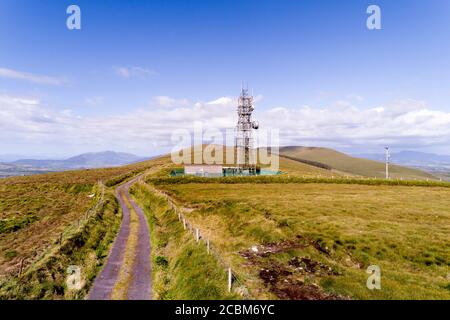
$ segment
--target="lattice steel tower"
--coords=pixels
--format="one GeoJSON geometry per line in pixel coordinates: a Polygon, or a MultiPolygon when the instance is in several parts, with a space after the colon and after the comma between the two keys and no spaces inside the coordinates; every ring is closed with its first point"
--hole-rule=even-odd
{"type": "Polygon", "coordinates": [[[248,89],[242,88],[241,94],[238,100],[238,106],[237,110],[238,114],[238,123],[236,129],[236,139],[235,144],[237,151],[237,163],[241,174],[256,174],[256,160],[255,151],[253,148],[253,130],[259,128],[258,122],[252,120],[252,112],[254,111],[253,102],[253,96],[248,95],[248,89]]]}

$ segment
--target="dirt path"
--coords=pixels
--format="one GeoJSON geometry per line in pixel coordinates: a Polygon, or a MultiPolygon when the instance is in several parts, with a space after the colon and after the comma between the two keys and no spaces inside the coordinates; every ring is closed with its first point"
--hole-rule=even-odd
{"type": "Polygon", "coordinates": [[[145,216],[142,210],[132,199],[129,193],[130,188],[142,176],[138,176],[132,180],[120,186],[116,190],[116,196],[121,206],[123,214],[122,223],[118,234],[115,240],[105,266],[95,280],[88,297],[89,300],[107,300],[114,296],[122,296],[122,298],[130,300],[150,300],[152,297],[151,269],[150,252],[151,248],[148,224],[145,216]],[[130,221],[133,215],[137,215],[137,235],[130,235],[130,221]],[[131,250],[135,253],[130,260],[125,253],[127,250],[131,250]],[[125,283],[125,287],[121,286],[120,290],[125,292],[117,293],[117,283],[125,283]],[[122,270],[126,264],[132,264],[131,268],[131,272],[122,270]],[[138,241],[129,241],[130,236],[136,236],[138,241]],[[131,242],[134,247],[132,248],[127,247],[131,242]],[[127,206],[127,202],[131,205],[131,209],[127,206]]]}

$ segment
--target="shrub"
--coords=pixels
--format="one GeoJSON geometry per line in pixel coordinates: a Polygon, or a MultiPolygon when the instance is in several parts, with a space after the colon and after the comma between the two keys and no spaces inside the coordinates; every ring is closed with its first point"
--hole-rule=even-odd
{"type": "Polygon", "coordinates": [[[7,251],[5,254],[5,258],[9,259],[8,260],[12,259],[18,255],[18,252],[14,250],[9,250],[11,251],[7,251]]]}
{"type": "Polygon", "coordinates": [[[0,234],[4,233],[8,233],[15,232],[19,230],[37,220],[37,217],[34,215],[27,215],[25,216],[21,216],[15,217],[11,219],[0,220],[0,234]]]}
{"type": "Polygon", "coordinates": [[[155,260],[155,263],[159,266],[163,268],[169,267],[168,266],[169,262],[168,261],[164,256],[157,256],[155,260]]]}

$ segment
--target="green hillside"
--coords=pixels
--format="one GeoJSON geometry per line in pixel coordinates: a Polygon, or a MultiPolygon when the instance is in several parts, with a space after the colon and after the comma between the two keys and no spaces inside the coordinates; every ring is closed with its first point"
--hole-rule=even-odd
{"type": "Polygon", "coordinates": [[[82,266],[89,281],[86,290],[104,261],[111,243],[114,239],[121,219],[119,206],[114,196],[114,187],[124,181],[151,168],[162,168],[170,162],[169,157],[162,157],[157,159],[120,167],[100,169],[70,171],[4,179],[0,179],[0,299],[66,299],[81,298],[87,292],[83,291],[75,295],[64,289],[67,265],[82,266]]]}
{"type": "MultiPolygon", "coordinates": [[[[193,163],[198,161],[203,164],[207,164],[205,157],[209,156],[214,157],[216,156],[215,152],[211,152],[214,148],[216,152],[218,152],[216,160],[225,166],[236,166],[237,153],[235,148],[222,145],[198,145],[200,146],[183,149],[178,153],[174,153],[173,156],[182,158],[193,163]],[[182,155],[186,155],[185,159],[182,155]]],[[[279,170],[292,176],[316,177],[319,176],[323,177],[344,176],[345,174],[328,166],[317,163],[305,161],[299,161],[295,158],[281,157],[279,159],[279,170]]],[[[258,164],[263,168],[270,166],[260,162],[259,155],[258,158],[258,164]]],[[[183,165],[172,165],[173,168],[179,167],[183,167],[183,165]]]]}
{"type": "MultiPolygon", "coordinates": [[[[385,178],[385,165],[384,163],[371,160],[353,157],[331,149],[326,148],[291,146],[290,146],[288,147],[282,147],[278,150],[280,155],[289,157],[291,159],[303,160],[317,162],[329,166],[334,169],[353,175],[382,178],[385,178]]],[[[430,174],[419,170],[395,165],[390,165],[390,174],[392,178],[410,180],[415,180],[438,179],[430,174]]]]}
{"type": "MultiPolygon", "coordinates": [[[[341,184],[323,183],[283,183],[279,178],[261,182],[233,178],[238,182],[233,184],[226,177],[212,180],[199,178],[199,183],[192,183],[186,178],[186,184],[178,178],[167,178],[154,186],[169,195],[181,208],[188,208],[185,215],[190,222],[216,246],[221,256],[241,277],[254,298],[263,299],[449,299],[448,272],[450,254],[448,240],[450,216],[448,212],[450,189],[438,187],[341,184]],[[366,271],[370,265],[378,265],[382,271],[382,290],[369,290],[366,286],[368,275],[366,271]]],[[[155,183],[151,178],[146,182],[155,183]]],[[[169,258],[169,264],[175,264],[169,258]]],[[[176,217],[175,213],[167,212],[176,217]]]]}

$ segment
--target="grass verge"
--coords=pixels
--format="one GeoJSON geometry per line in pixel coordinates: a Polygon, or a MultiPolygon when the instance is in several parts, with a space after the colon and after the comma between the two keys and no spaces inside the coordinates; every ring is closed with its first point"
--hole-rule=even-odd
{"type": "Polygon", "coordinates": [[[178,220],[177,215],[170,209],[165,199],[154,194],[150,188],[143,184],[135,184],[130,191],[137,202],[143,209],[149,222],[152,245],[152,270],[154,299],[166,300],[179,299],[208,300],[237,299],[238,295],[227,293],[227,279],[226,272],[212,256],[207,254],[205,247],[196,243],[192,236],[184,231],[182,224],[178,220]]]}

